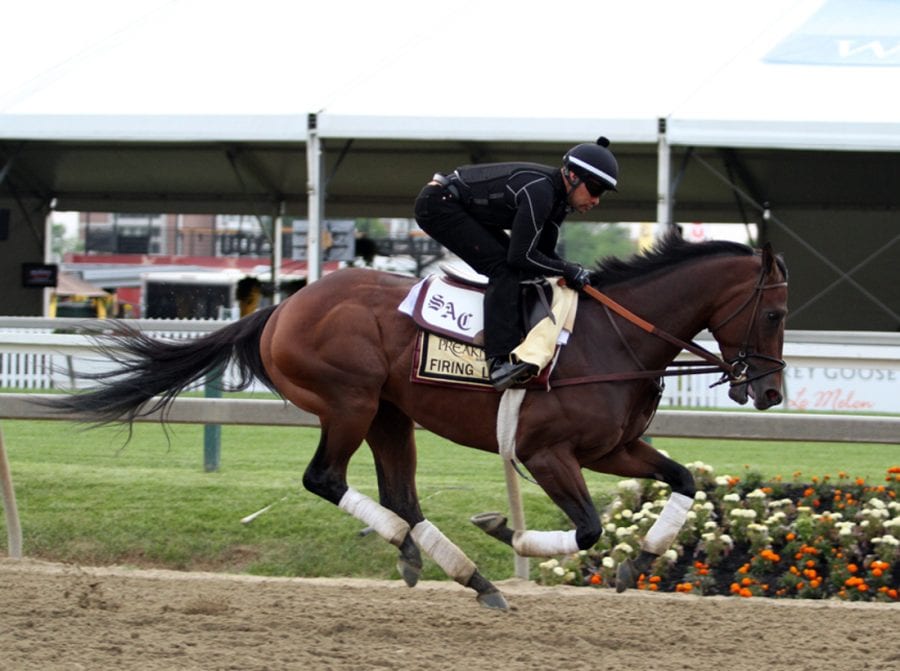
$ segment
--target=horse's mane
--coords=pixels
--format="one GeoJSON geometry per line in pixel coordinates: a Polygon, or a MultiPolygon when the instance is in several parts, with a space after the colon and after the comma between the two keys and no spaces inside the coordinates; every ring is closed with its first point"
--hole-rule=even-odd
{"type": "Polygon", "coordinates": [[[737,242],[717,240],[694,243],[685,241],[677,231],[671,231],[658,240],[651,249],[628,258],[606,257],[598,261],[595,269],[599,274],[594,285],[603,286],[624,282],[649,275],[671,266],[692,260],[717,255],[725,255],[748,256],[756,253],[751,247],[737,242]]]}

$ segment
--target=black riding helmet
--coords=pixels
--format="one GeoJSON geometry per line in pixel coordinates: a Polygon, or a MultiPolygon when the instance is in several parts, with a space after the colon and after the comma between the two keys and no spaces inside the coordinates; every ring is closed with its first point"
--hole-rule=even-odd
{"type": "Polygon", "coordinates": [[[581,181],[585,183],[592,195],[598,195],[606,190],[617,191],[618,164],[613,154],[608,148],[610,141],[601,135],[595,143],[585,143],[579,144],[569,150],[563,158],[563,167],[567,170],[571,170],[581,181]]]}

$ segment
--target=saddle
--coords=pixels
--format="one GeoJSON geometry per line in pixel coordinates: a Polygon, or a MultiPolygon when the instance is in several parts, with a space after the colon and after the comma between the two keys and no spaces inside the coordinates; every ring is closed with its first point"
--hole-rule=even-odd
{"type": "MultiPolygon", "coordinates": [[[[400,311],[412,317],[420,329],[412,376],[413,381],[472,386],[491,390],[483,348],[484,340],[483,296],[487,286],[487,277],[442,263],[442,273],[428,276],[414,286],[399,307],[400,311]]],[[[573,322],[577,294],[542,278],[522,284],[522,318],[528,334],[522,344],[513,352],[519,359],[536,365],[541,372],[536,381],[545,387],[561,344],[566,341],[573,322]]]]}

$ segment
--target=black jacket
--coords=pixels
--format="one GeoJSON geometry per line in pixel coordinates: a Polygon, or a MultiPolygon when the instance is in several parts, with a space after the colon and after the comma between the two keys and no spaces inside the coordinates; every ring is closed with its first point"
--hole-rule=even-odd
{"type": "Polygon", "coordinates": [[[511,265],[538,275],[561,275],[569,264],[557,255],[556,248],[559,236],[559,228],[569,211],[563,179],[560,169],[537,164],[519,162],[471,165],[458,168],[450,177],[459,190],[461,203],[474,218],[484,225],[510,230],[510,244],[507,258],[511,265]]]}

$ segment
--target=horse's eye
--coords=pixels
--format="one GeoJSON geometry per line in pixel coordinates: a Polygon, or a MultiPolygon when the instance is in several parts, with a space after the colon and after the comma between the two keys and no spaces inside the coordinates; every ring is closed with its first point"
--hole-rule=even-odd
{"type": "Polygon", "coordinates": [[[766,313],[766,317],[769,322],[774,324],[780,322],[783,316],[782,312],[775,311],[771,311],[766,313]]]}

